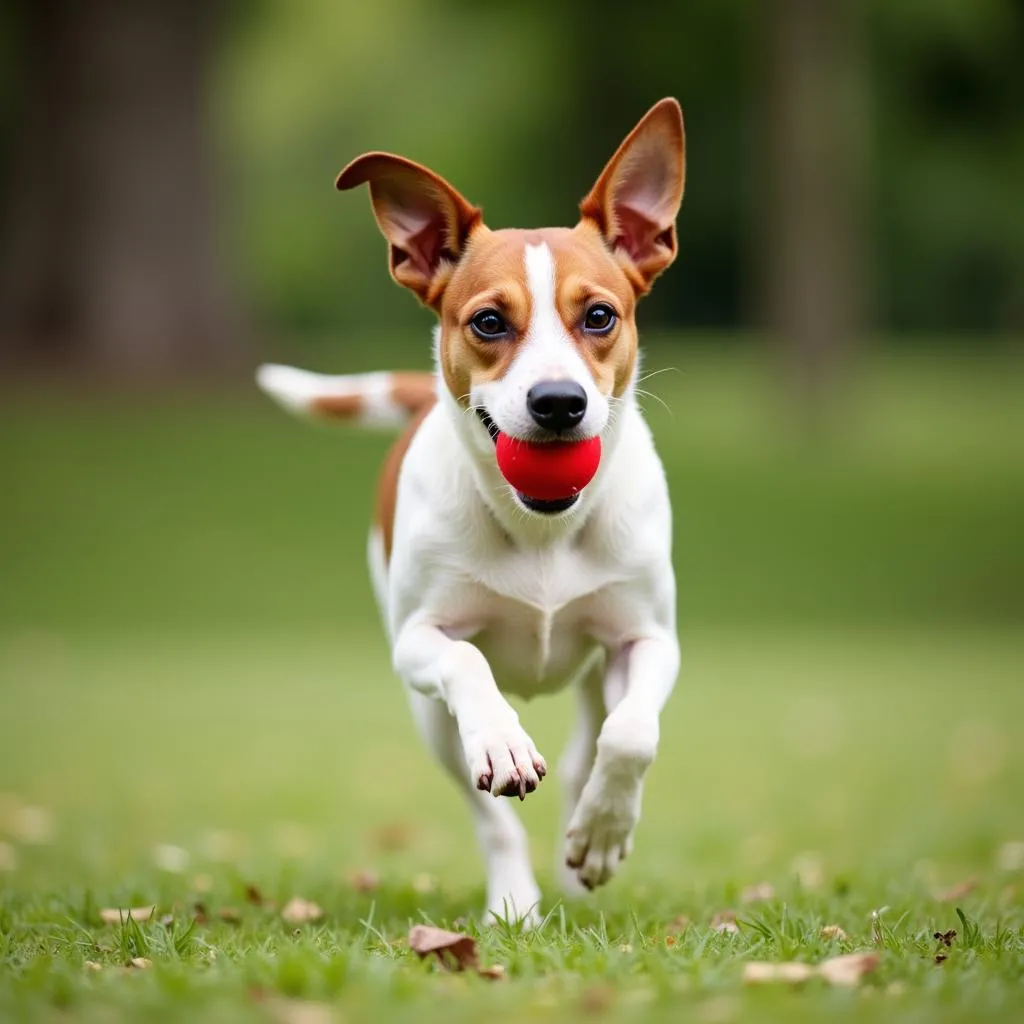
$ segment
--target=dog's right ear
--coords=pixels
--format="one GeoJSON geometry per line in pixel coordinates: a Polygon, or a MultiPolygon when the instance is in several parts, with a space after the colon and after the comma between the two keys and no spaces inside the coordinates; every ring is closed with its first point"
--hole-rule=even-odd
{"type": "Polygon", "coordinates": [[[391,274],[397,282],[415,292],[422,302],[436,310],[452,269],[458,261],[470,234],[482,222],[482,211],[467,201],[440,176],[412,161],[388,153],[372,152],[358,157],[342,170],[335,183],[338,190],[347,190],[368,182],[374,215],[389,245],[391,274]]]}

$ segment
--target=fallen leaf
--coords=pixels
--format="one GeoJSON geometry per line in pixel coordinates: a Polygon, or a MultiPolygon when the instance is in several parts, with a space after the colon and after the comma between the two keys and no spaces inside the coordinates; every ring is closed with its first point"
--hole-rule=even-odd
{"type": "Polygon", "coordinates": [[[1024,870],[1024,841],[1012,841],[1003,844],[999,849],[997,855],[997,863],[1000,869],[1008,872],[1024,870]]]}
{"type": "Polygon", "coordinates": [[[150,959],[143,957],[135,957],[130,959],[127,966],[138,969],[147,969],[152,967],[152,962],[150,959]]]}
{"type": "Polygon", "coordinates": [[[156,909],[155,905],[146,907],[126,908],[104,908],[99,911],[99,916],[104,923],[111,924],[120,924],[127,921],[129,916],[137,923],[143,923],[149,921],[153,916],[156,909]]]}
{"type": "Polygon", "coordinates": [[[350,884],[355,891],[362,893],[367,893],[372,892],[378,889],[380,885],[380,879],[376,872],[369,870],[361,870],[353,873],[350,879],[350,884]]]}
{"type": "Polygon", "coordinates": [[[226,906],[218,909],[217,915],[218,919],[226,923],[235,924],[240,923],[242,919],[242,914],[237,908],[226,906]]]}
{"type": "Polygon", "coordinates": [[[735,911],[720,911],[714,915],[710,923],[712,929],[720,933],[725,933],[736,934],[740,931],[736,921],[735,911]]]}
{"type": "Polygon", "coordinates": [[[613,1005],[615,998],[615,990],[610,986],[602,984],[588,986],[581,995],[581,1007],[589,1014],[599,1014],[605,1012],[613,1005]]]}
{"type": "Polygon", "coordinates": [[[745,984],[756,984],[780,982],[791,984],[799,984],[817,975],[818,970],[815,966],[800,962],[764,962],[755,961],[744,964],[742,979],[745,984]]]}
{"type": "Polygon", "coordinates": [[[246,901],[255,906],[261,906],[265,903],[260,889],[255,885],[250,883],[245,886],[245,895],[246,901]]]}
{"type": "Polygon", "coordinates": [[[477,942],[470,936],[426,925],[414,925],[408,935],[408,947],[422,959],[433,954],[446,968],[454,963],[459,971],[468,968],[476,971],[478,964],[477,942]]]}
{"type": "Polygon", "coordinates": [[[87,971],[94,972],[98,972],[102,970],[102,965],[96,961],[86,960],[83,965],[87,971]]]}
{"type": "Polygon", "coordinates": [[[827,939],[838,939],[844,941],[848,938],[847,934],[841,926],[833,924],[824,926],[821,930],[821,937],[827,939]]]}
{"type": "Polygon", "coordinates": [[[740,898],[741,902],[745,904],[768,901],[774,899],[775,895],[774,887],[769,882],[762,882],[747,888],[742,892],[740,898]]]}
{"type": "Polygon", "coordinates": [[[291,924],[300,924],[320,920],[323,916],[323,910],[315,903],[299,897],[293,897],[285,906],[281,912],[282,919],[291,924]]]}
{"type": "Polygon", "coordinates": [[[852,987],[857,985],[863,976],[875,970],[881,961],[881,954],[874,952],[858,952],[832,958],[823,962],[819,967],[819,973],[829,984],[842,987],[852,987]]]}
{"type": "Polygon", "coordinates": [[[377,849],[383,852],[395,852],[408,848],[415,836],[415,829],[411,824],[400,822],[385,824],[372,833],[372,842],[377,849]]]}
{"type": "Polygon", "coordinates": [[[936,931],[933,936],[938,941],[947,947],[951,946],[957,935],[957,930],[950,930],[945,932],[940,932],[936,931]]]}
{"type": "Polygon", "coordinates": [[[961,899],[967,896],[977,888],[977,881],[974,879],[968,879],[958,883],[943,891],[934,894],[935,901],[944,902],[953,902],[961,899]]]}

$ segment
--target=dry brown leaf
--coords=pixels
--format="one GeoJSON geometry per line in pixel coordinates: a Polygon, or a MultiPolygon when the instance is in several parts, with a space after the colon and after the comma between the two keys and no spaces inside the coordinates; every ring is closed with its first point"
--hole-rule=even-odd
{"type": "Polygon", "coordinates": [[[817,975],[818,970],[815,966],[800,962],[762,962],[755,961],[744,964],[742,979],[745,984],[756,984],[780,982],[791,984],[797,984],[802,983],[817,975]]]}
{"type": "Polygon", "coordinates": [[[584,1011],[589,1014],[599,1014],[608,1010],[613,1004],[615,1000],[615,990],[610,986],[602,984],[588,986],[583,992],[581,998],[581,1005],[584,1011]]]}
{"type": "Polygon", "coordinates": [[[415,836],[415,828],[410,824],[402,822],[394,822],[382,826],[372,833],[372,842],[377,849],[383,852],[394,852],[406,849],[412,842],[415,836]]]}
{"type": "Polygon", "coordinates": [[[257,906],[264,906],[264,901],[261,890],[255,885],[250,883],[245,886],[245,898],[248,903],[257,906]]]}
{"type": "Polygon", "coordinates": [[[147,969],[152,967],[152,962],[150,959],[143,957],[136,957],[129,960],[127,966],[138,969],[147,969]]]}
{"type": "Polygon", "coordinates": [[[120,924],[127,921],[129,916],[137,923],[147,922],[152,918],[156,909],[155,905],[146,907],[126,908],[104,908],[99,911],[100,919],[107,924],[120,924]]]}
{"type": "Polygon", "coordinates": [[[847,934],[841,926],[833,924],[824,926],[821,930],[821,937],[827,939],[838,939],[844,941],[848,938],[847,934]]]}
{"type": "Polygon", "coordinates": [[[938,892],[934,894],[934,898],[938,901],[943,902],[953,902],[964,898],[976,889],[978,882],[974,879],[967,879],[956,884],[944,891],[938,892]]]}
{"type": "Polygon", "coordinates": [[[323,916],[323,910],[315,903],[299,897],[293,897],[281,911],[282,919],[291,924],[300,924],[320,920],[323,916]]]}
{"type": "Polygon", "coordinates": [[[350,879],[350,883],[353,889],[360,893],[367,893],[372,892],[378,889],[380,885],[380,879],[377,873],[371,870],[361,870],[353,873],[350,879]]]}
{"type": "Polygon", "coordinates": [[[818,969],[820,975],[831,985],[842,987],[852,987],[857,985],[863,976],[875,970],[881,961],[881,955],[876,952],[857,952],[829,959],[823,962],[818,969]]]}
{"type": "Polygon", "coordinates": [[[711,920],[710,925],[713,930],[722,933],[738,934],[739,930],[736,920],[735,912],[726,910],[716,913],[711,920]]]}
{"type": "Polygon", "coordinates": [[[470,936],[426,925],[414,925],[408,935],[408,945],[411,950],[419,955],[421,959],[433,954],[445,966],[451,966],[453,962],[458,970],[469,968],[475,970],[478,966],[478,957],[476,941],[470,936]]]}
{"type": "Polygon", "coordinates": [[[741,902],[745,904],[768,901],[774,899],[775,895],[774,887],[769,882],[762,882],[747,888],[742,892],[740,898],[741,902]]]}

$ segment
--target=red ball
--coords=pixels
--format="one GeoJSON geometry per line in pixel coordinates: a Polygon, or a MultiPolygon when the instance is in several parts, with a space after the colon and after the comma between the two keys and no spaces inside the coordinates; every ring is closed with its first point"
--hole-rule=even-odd
{"type": "Polygon", "coordinates": [[[582,441],[535,443],[523,441],[499,432],[496,442],[497,463],[500,471],[511,486],[529,498],[542,501],[560,500],[576,495],[591,481],[597,471],[601,456],[601,442],[598,436],[582,441]]]}

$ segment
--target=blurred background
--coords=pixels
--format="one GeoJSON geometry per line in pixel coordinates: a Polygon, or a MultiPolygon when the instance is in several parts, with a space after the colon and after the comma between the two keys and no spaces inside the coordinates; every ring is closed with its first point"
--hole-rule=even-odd
{"type": "MultiPolygon", "coordinates": [[[[428,366],[430,316],[393,284],[365,195],[336,195],[332,177],[350,158],[371,147],[396,151],[433,167],[484,210],[492,226],[573,224],[577,204],[626,132],[658,97],[678,96],[686,114],[689,168],[678,259],[639,312],[646,357],[643,403],[664,457],[675,501],[681,626],[690,657],[665,730],[678,751],[651,790],[651,828],[694,863],[718,872],[742,842],[787,856],[807,843],[855,852],[868,841],[913,857],[933,843],[964,859],[1021,822],[1022,756],[1012,738],[1024,676],[1024,4],[1017,0],[800,0],[482,4],[473,0],[249,0],[16,0],[0,7],[0,786],[54,812],[78,857],[172,838],[187,845],[208,825],[258,833],[267,821],[299,820],[339,855],[358,857],[359,824],[413,819],[433,838],[416,855],[440,870],[456,856],[440,827],[467,828],[451,791],[435,820],[432,770],[413,737],[379,630],[362,559],[374,478],[387,438],[300,429],[253,392],[251,370],[264,357],[329,371],[428,366]],[[353,759],[388,763],[384,774],[348,772],[353,759]],[[966,780],[950,794],[933,786],[934,773],[966,780]]],[[[535,726],[553,748],[564,733],[564,705],[535,726]]],[[[552,792],[535,798],[553,826],[555,812],[552,792]]]]}

